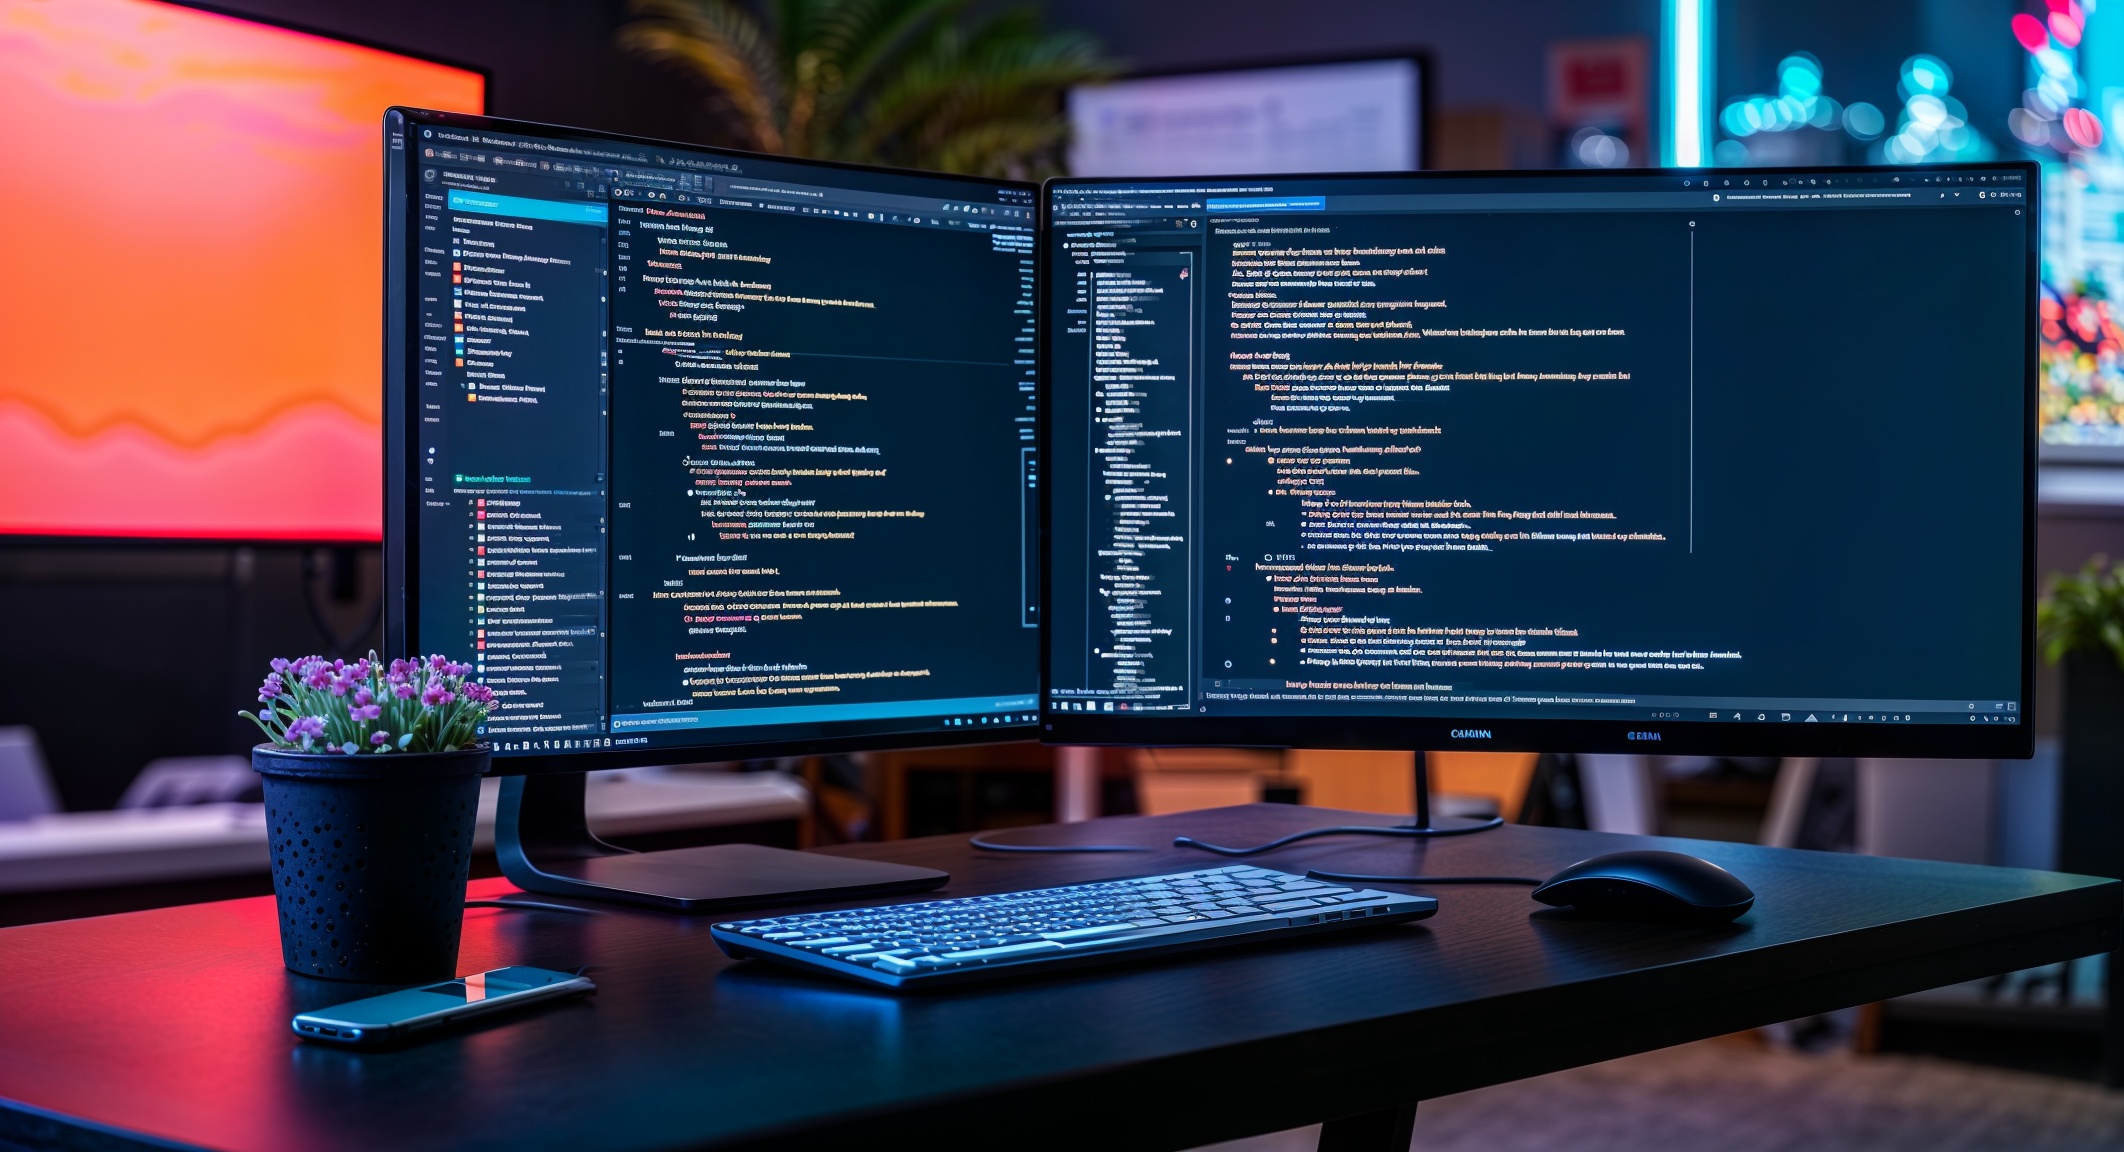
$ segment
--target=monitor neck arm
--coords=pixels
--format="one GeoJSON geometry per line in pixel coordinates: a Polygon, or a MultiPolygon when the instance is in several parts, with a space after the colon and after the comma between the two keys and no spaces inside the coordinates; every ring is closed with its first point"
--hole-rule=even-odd
{"type": "Polygon", "coordinates": [[[1414,810],[1415,818],[1412,827],[1420,830],[1432,828],[1431,797],[1426,752],[1419,750],[1413,753],[1414,810]]]}
{"type": "Polygon", "coordinates": [[[501,777],[496,816],[495,849],[501,870],[508,879],[527,890],[552,891],[551,883],[561,880],[538,866],[540,861],[573,861],[628,853],[597,838],[588,828],[585,810],[586,775],[580,771],[501,777]]]}

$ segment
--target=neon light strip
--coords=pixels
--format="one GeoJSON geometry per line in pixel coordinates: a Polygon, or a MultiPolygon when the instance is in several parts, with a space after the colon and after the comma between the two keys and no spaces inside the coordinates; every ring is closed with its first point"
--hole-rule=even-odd
{"type": "Polygon", "coordinates": [[[1670,166],[1701,167],[1708,163],[1709,113],[1712,97],[1712,50],[1716,0],[1666,0],[1664,38],[1668,54],[1667,71],[1668,88],[1663,101],[1668,114],[1664,161],[1670,166]]]}

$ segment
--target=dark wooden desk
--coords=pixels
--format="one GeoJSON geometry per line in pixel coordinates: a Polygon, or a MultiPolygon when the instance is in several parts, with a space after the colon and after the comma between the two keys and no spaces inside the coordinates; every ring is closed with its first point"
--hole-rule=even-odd
{"type": "MultiPolygon", "coordinates": [[[[370,991],[296,976],[279,966],[272,904],[264,897],[0,930],[0,1146],[123,1147],[140,1138],[225,1149],[862,1147],[1173,1148],[1406,1107],[1419,1100],[1966,979],[2115,948],[2119,937],[2120,883],[2085,877],[1514,826],[1428,846],[1351,839],[1310,843],[1263,859],[1274,867],[1541,875],[1598,852],[1655,842],[1724,863],[1759,892],[1756,910],[1731,927],[1693,928],[1584,920],[1538,908],[1520,888],[1435,889],[1443,908],[1431,921],[1318,940],[903,998],[721,958],[701,920],[620,908],[596,915],[468,910],[460,969],[591,964],[599,994],[401,1051],[368,1054],[304,1047],[288,1033],[289,1015],[370,991]]],[[[942,837],[841,850],[950,869],[950,894],[972,894],[1215,863],[1171,848],[1140,856],[992,856],[942,837]]],[[[1272,804],[1019,831],[1016,838],[1162,844],[1180,830],[1239,843],[1329,821],[1389,820],[1272,804]]]]}

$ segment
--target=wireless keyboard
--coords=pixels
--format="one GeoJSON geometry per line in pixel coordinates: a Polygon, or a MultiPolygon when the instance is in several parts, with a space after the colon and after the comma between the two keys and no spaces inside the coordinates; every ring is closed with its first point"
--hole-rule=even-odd
{"type": "Polygon", "coordinates": [[[891,988],[925,987],[1096,963],[1109,963],[1170,952],[1426,918],[1437,910],[1436,899],[1339,885],[1252,866],[1237,865],[1170,874],[1009,893],[718,923],[711,934],[728,956],[779,961],[891,988]]]}

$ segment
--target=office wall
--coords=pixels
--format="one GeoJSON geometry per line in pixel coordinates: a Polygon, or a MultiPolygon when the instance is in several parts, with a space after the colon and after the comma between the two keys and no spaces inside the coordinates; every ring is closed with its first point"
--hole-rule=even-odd
{"type": "MultiPolygon", "coordinates": [[[[232,711],[246,704],[266,657],[320,650],[325,644],[305,605],[302,549],[80,546],[50,549],[0,541],[0,725],[26,723],[39,728],[69,807],[108,806],[148,758],[243,749],[251,739],[232,711]]],[[[1433,54],[1433,97],[1443,109],[1502,109],[1537,122],[1544,115],[1546,46],[1554,39],[1639,34],[1657,43],[1659,0],[1526,0],[1511,5],[1440,0],[1051,0],[1051,19],[1101,35],[1115,53],[1143,67],[1206,65],[1303,54],[1347,54],[1422,46],[1433,54]]],[[[491,76],[490,107],[496,114],[712,143],[718,138],[713,114],[683,77],[631,63],[611,49],[611,33],[625,18],[624,0],[217,0],[222,9],[487,69],[491,76]]],[[[1722,72],[1766,76],[1780,54],[1801,47],[1823,56],[1834,92],[1845,75],[1871,77],[1918,49],[1946,54],[1968,85],[1992,92],[2003,82],[1975,62],[1991,26],[2003,27],[2009,0],[1900,0],[1882,5],[1723,0],[1722,72]]],[[[2070,568],[2092,550],[2124,556],[2124,521],[2102,518],[2045,526],[2044,568],[2070,568]]],[[[334,631],[357,632],[375,592],[375,551],[357,552],[358,577],[339,600],[323,571],[307,592],[334,631]]],[[[1735,77],[1721,93],[1768,89],[1771,81],[1735,77]]]]}
{"type": "Polygon", "coordinates": [[[1511,4],[1396,0],[1322,0],[1301,4],[1264,0],[1049,0],[1055,20],[1096,34],[1130,67],[1148,70],[1220,66],[1298,57],[1356,55],[1422,48],[1432,59],[1429,164],[1442,168],[1542,167],[1554,162],[1562,144],[1547,115],[1547,55],[1552,41],[1635,36],[1656,47],[1660,0],[1531,0],[1511,4]]]}
{"type": "Polygon", "coordinates": [[[287,547],[78,544],[50,548],[0,542],[0,726],[23,724],[36,728],[66,808],[110,807],[145,763],[157,757],[241,752],[255,741],[256,731],[234,713],[254,705],[255,689],[271,656],[326,651],[325,628],[337,634],[351,651],[364,652],[377,641],[369,624],[378,586],[375,548],[345,550],[352,568],[335,574],[330,553],[287,547]],[[314,559],[305,607],[304,555],[314,559]]]}
{"type": "Polygon", "coordinates": [[[212,8],[486,69],[490,74],[489,109],[497,115],[705,142],[713,140],[716,126],[687,84],[673,73],[645,67],[620,55],[611,46],[612,33],[627,17],[625,0],[212,0],[212,8]]]}
{"type": "Polygon", "coordinates": [[[1512,4],[1453,2],[1446,0],[1318,0],[1308,3],[1262,0],[1050,0],[1049,9],[1057,22],[1078,26],[1103,38],[1113,52],[1139,67],[1159,69],[1240,62],[1281,56],[1358,54],[1421,46],[1434,57],[1433,97],[1441,108],[1504,106],[1538,116],[1544,114],[1547,46],[1550,40],[1640,34],[1657,44],[1660,0],[1523,0],[1512,4]]]}

